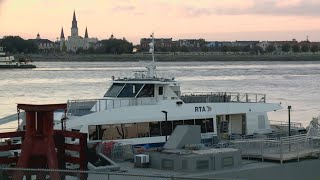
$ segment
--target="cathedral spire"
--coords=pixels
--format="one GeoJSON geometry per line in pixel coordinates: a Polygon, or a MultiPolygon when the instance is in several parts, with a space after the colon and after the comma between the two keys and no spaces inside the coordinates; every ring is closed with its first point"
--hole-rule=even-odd
{"type": "Polygon", "coordinates": [[[88,35],[87,27],[86,26],[85,34],[84,38],[89,38],[88,35]]]}
{"type": "Polygon", "coordinates": [[[74,9],[73,17],[73,21],[76,21],[76,16],[75,11],[74,9]]]}
{"type": "Polygon", "coordinates": [[[63,27],[62,26],[60,38],[65,38],[64,35],[63,27]]]}
{"type": "Polygon", "coordinates": [[[72,28],[78,28],[77,25],[77,23],[75,11],[74,11],[73,15],[72,28]]]}

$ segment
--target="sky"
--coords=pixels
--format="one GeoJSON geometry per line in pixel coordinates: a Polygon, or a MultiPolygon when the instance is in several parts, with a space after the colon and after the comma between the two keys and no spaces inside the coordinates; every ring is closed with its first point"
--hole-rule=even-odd
{"type": "Polygon", "coordinates": [[[208,41],[223,40],[233,41],[238,40],[291,40],[294,38],[298,40],[305,40],[308,35],[311,41],[320,41],[320,0],[90,0],[0,0],[0,37],[7,35],[18,35],[26,39],[32,38],[36,38],[37,33],[40,33],[41,37],[53,40],[60,36],[61,29],[63,26],[65,35],[69,37],[73,12],[75,10],[76,12],[79,30],[79,35],[84,36],[85,28],[88,27],[89,36],[101,39],[109,38],[112,33],[117,38],[125,37],[136,45],[142,37],[148,37],[153,31],[156,38],[171,38],[175,39],[192,38],[203,38],[208,41]]]}

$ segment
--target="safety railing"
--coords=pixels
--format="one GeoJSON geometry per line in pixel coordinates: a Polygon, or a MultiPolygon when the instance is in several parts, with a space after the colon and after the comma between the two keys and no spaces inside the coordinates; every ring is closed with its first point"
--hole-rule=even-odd
{"type": "Polygon", "coordinates": [[[132,106],[151,105],[155,105],[158,99],[154,98],[136,98],[132,99],[118,98],[116,99],[97,99],[77,100],[69,100],[67,103],[67,116],[80,116],[92,113],[93,112],[98,112],[111,109],[123,107],[132,106]]]}
{"type": "Polygon", "coordinates": [[[274,160],[278,160],[282,163],[284,161],[296,159],[299,161],[300,158],[320,153],[320,146],[318,140],[312,138],[308,138],[305,133],[304,135],[299,135],[276,138],[252,139],[246,139],[236,140],[230,141],[230,147],[232,147],[241,150],[243,157],[252,157],[266,159],[274,160]]]}
{"type": "Polygon", "coordinates": [[[165,175],[166,174],[160,175],[140,174],[129,173],[127,172],[107,172],[87,171],[65,170],[36,169],[0,168],[0,180],[11,179],[18,179],[15,177],[22,177],[22,179],[52,179],[58,180],[63,179],[86,180],[94,180],[98,179],[109,180],[151,180],[149,179],[156,180],[226,180],[229,178],[218,178],[196,177],[165,175]]]}
{"type": "MultiPolygon", "coordinates": [[[[270,125],[275,125],[283,127],[289,127],[289,123],[284,121],[278,121],[270,120],[270,125]]],[[[290,122],[290,127],[293,128],[301,128],[303,127],[302,123],[294,122],[290,122]]]]}
{"type": "Polygon", "coordinates": [[[186,103],[195,103],[199,102],[200,103],[219,102],[243,102],[241,103],[247,102],[262,103],[266,103],[266,96],[265,94],[247,93],[227,92],[196,92],[192,93],[184,93],[181,95],[181,99],[186,103]]]}

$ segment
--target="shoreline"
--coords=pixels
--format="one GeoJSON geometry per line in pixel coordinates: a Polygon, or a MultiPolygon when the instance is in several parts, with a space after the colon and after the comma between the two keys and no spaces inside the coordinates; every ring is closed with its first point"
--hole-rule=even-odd
{"type": "MultiPolygon", "coordinates": [[[[199,55],[201,54],[195,55],[157,54],[156,59],[157,61],[170,62],[184,62],[199,61],[203,62],[210,61],[320,61],[320,54],[295,54],[273,55],[226,55],[199,55]]],[[[151,55],[147,54],[129,54],[119,55],[97,54],[84,54],[80,55],[72,55],[56,56],[52,55],[48,56],[38,55],[29,55],[34,62],[135,62],[147,60],[151,60],[151,55]]]]}

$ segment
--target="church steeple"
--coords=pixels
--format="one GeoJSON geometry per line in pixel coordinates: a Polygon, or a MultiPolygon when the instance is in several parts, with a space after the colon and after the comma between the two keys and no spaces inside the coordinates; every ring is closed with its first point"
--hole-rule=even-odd
{"type": "Polygon", "coordinates": [[[60,39],[63,38],[65,38],[64,35],[63,27],[62,26],[61,32],[60,39]]]}
{"type": "Polygon", "coordinates": [[[77,25],[77,23],[75,11],[74,11],[73,15],[72,28],[78,28],[77,25]]]}
{"type": "Polygon", "coordinates": [[[86,26],[85,34],[84,38],[89,38],[88,35],[87,27],[86,26]]]}
{"type": "Polygon", "coordinates": [[[71,36],[76,37],[78,36],[78,30],[76,16],[75,12],[74,10],[73,17],[73,18],[71,30],[71,36]]]}

